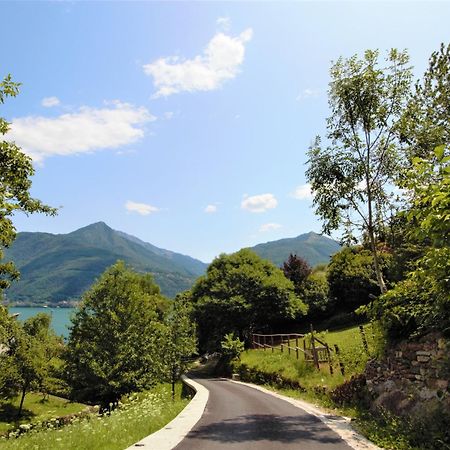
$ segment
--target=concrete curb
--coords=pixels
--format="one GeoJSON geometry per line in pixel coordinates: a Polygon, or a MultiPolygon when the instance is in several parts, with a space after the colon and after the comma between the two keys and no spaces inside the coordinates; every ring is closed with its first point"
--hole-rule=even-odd
{"type": "Polygon", "coordinates": [[[247,386],[288,402],[295,406],[300,408],[319,419],[335,432],[351,447],[356,450],[382,450],[380,448],[358,433],[351,427],[349,418],[340,416],[336,416],[327,413],[315,406],[304,401],[285,396],[269,390],[261,386],[234,380],[229,380],[231,382],[247,386]]]}
{"type": "Polygon", "coordinates": [[[155,432],[129,447],[125,450],[134,450],[143,448],[149,450],[171,450],[182,441],[202,416],[206,406],[209,396],[209,392],[205,387],[183,375],[182,378],[183,382],[195,390],[196,394],[186,407],[170,422],[163,428],[155,432]]]}

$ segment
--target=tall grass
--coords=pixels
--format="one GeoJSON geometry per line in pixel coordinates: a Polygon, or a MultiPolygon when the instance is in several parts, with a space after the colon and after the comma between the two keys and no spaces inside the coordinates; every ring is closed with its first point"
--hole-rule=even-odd
{"type": "Polygon", "coordinates": [[[124,404],[109,415],[98,416],[94,415],[81,419],[61,428],[52,427],[42,430],[33,430],[16,438],[0,438],[0,448],[7,450],[92,450],[122,450],[162,427],[175,417],[187,404],[189,400],[181,397],[182,385],[177,384],[175,400],[172,402],[170,385],[164,384],[144,393],[135,394],[124,400],[124,404]]]}

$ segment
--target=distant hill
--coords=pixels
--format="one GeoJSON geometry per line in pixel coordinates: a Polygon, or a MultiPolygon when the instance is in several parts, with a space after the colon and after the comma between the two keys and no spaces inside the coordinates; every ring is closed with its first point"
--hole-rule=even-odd
{"type": "MultiPolygon", "coordinates": [[[[152,273],[163,294],[172,298],[178,293],[190,288],[198,277],[205,273],[207,264],[191,257],[160,248],[123,232],[114,230],[101,221],[67,234],[55,234],[36,232],[20,232],[11,247],[5,253],[5,259],[14,261],[21,274],[21,279],[13,284],[6,292],[7,300],[19,304],[35,304],[64,305],[76,301],[110,265],[121,259],[138,271],[152,273]]],[[[331,255],[340,249],[339,244],[335,241],[312,232],[297,237],[260,244],[252,248],[258,255],[273,262],[280,267],[292,252],[306,259],[311,266],[321,263],[327,263],[331,255]]]]}
{"type": "Polygon", "coordinates": [[[14,261],[21,273],[21,280],[13,284],[6,292],[7,300],[24,304],[61,304],[79,299],[82,293],[87,290],[105,269],[120,259],[124,261],[138,271],[152,272],[163,294],[172,297],[178,293],[191,287],[196,278],[205,272],[207,264],[193,258],[156,247],[137,238],[112,229],[102,221],[85,227],[68,234],[54,234],[35,232],[20,232],[11,248],[6,251],[5,259],[14,261]]]}
{"type": "Polygon", "coordinates": [[[304,259],[313,267],[319,264],[328,263],[331,255],[339,251],[340,247],[339,243],[331,239],[313,232],[310,232],[294,238],[288,238],[256,245],[250,249],[260,256],[273,262],[275,265],[280,266],[286,261],[290,253],[296,254],[304,259]]]}

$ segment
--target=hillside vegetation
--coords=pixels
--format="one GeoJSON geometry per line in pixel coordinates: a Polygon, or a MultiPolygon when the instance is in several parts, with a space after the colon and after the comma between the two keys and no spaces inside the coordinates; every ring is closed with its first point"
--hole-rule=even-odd
{"type": "Polygon", "coordinates": [[[20,281],[13,283],[6,293],[8,300],[18,303],[39,304],[45,303],[55,304],[78,299],[93,283],[105,269],[121,259],[138,271],[152,273],[163,294],[172,297],[184,290],[190,288],[196,278],[204,272],[207,265],[191,257],[158,248],[126,234],[112,229],[101,221],[67,234],[54,235],[47,233],[19,233],[15,242],[6,252],[6,259],[14,261],[21,274],[20,281]]]}

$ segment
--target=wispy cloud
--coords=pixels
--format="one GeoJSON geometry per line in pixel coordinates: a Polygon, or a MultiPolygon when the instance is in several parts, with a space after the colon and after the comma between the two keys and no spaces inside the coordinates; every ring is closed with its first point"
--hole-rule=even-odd
{"type": "Polygon", "coordinates": [[[308,89],[304,89],[297,97],[296,100],[299,101],[303,100],[308,98],[317,97],[321,94],[321,90],[320,89],[316,89],[306,88],[308,89]]]}
{"type": "Polygon", "coordinates": [[[261,225],[261,227],[259,229],[260,232],[266,232],[276,230],[282,228],[282,225],[277,223],[268,223],[261,225]]]}
{"type": "Polygon", "coordinates": [[[16,141],[34,160],[39,162],[48,157],[57,155],[61,156],[93,152],[104,149],[114,149],[137,141],[144,136],[143,125],[156,119],[145,107],[136,107],[130,104],[116,101],[108,104],[103,108],[94,108],[83,106],[77,112],[65,114],[56,117],[30,116],[13,119],[10,131],[7,137],[16,141]]]}
{"type": "Polygon", "coordinates": [[[153,77],[153,83],[157,90],[153,97],[164,97],[181,92],[210,91],[220,88],[225,81],[236,77],[245,55],[245,45],[252,37],[252,29],[248,28],[235,38],[220,32],[215,35],[210,41],[202,54],[190,59],[175,57],[165,57],[143,66],[144,72],[148,75],[153,77]]]}
{"type": "Polygon", "coordinates": [[[56,106],[60,104],[60,100],[56,97],[54,96],[50,96],[52,97],[47,97],[43,98],[41,102],[42,106],[47,107],[52,107],[56,106]]]}
{"type": "Polygon", "coordinates": [[[276,207],[278,203],[274,195],[270,193],[258,195],[252,196],[245,196],[241,203],[241,208],[245,210],[249,211],[253,213],[260,213],[265,212],[270,209],[272,209],[276,207]]]}
{"type": "Polygon", "coordinates": [[[300,185],[292,192],[291,196],[299,200],[312,199],[312,195],[311,186],[309,183],[305,183],[307,184],[300,185]]]}
{"type": "Polygon", "coordinates": [[[204,212],[209,213],[213,213],[217,212],[218,208],[217,205],[211,204],[210,204],[205,207],[204,212]]]}
{"type": "Polygon", "coordinates": [[[125,207],[129,212],[135,212],[141,215],[146,216],[159,211],[159,208],[153,206],[148,204],[135,202],[129,200],[129,201],[126,202],[125,207]]]}
{"type": "Polygon", "coordinates": [[[229,17],[219,17],[216,21],[216,25],[217,23],[218,27],[225,31],[227,31],[229,30],[231,25],[231,21],[229,17]]]}

